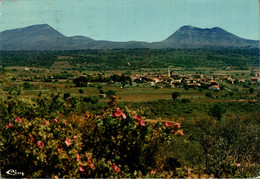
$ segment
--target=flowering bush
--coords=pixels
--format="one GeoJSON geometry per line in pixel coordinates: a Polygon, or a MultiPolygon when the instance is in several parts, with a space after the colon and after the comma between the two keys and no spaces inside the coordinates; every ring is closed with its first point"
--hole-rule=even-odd
{"type": "MultiPolygon", "coordinates": [[[[157,160],[160,153],[161,146],[162,146],[174,138],[174,136],[181,136],[179,127],[168,127],[161,123],[152,124],[148,123],[141,117],[135,114],[131,114],[130,112],[122,112],[120,108],[115,107],[116,97],[112,95],[112,99],[109,103],[111,108],[109,108],[103,112],[101,116],[92,118],[93,116],[86,117],[86,120],[94,122],[93,128],[91,128],[90,135],[83,137],[88,140],[83,141],[84,151],[90,151],[98,162],[103,160],[112,164],[113,170],[117,176],[125,177],[127,173],[133,174],[137,171],[141,172],[143,176],[147,174],[153,169],[158,168],[162,165],[162,161],[157,160]]],[[[86,175],[80,175],[83,177],[90,177],[86,175]]]]}
{"type": "Polygon", "coordinates": [[[252,118],[234,117],[217,120],[209,116],[199,114],[200,117],[185,119],[179,118],[177,123],[168,121],[158,122],[154,120],[147,120],[142,116],[147,116],[148,107],[139,109],[138,113],[117,107],[117,97],[112,95],[107,107],[103,107],[99,113],[95,114],[85,111],[89,108],[83,98],[68,97],[64,100],[59,93],[55,95],[40,95],[31,101],[11,96],[0,98],[0,135],[1,171],[3,177],[11,177],[6,174],[7,170],[13,169],[24,173],[26,177],[85,177],[177,177],[181,178],[188,177],[253,177],[259,174],[259,143],[257,139],[259,124],[259,115],[252,118]]]}
{"type": "Polygon", "coordinates": [[[8,121],[1,129],[1,168],[2,171],[6,171],[12,168],[24,172],[26,177],[125,177],[148,176],[153,177],[163,171],[162,167],[164,160],[161,156],[161,147],[169,142],[176,136],[182,136],[183,132],[180,128],[180,124],[168,122],[164,123],[148,123],[145,119],[140,116],[116,107],[116,97],[111,95],[111,101],[107,102],[110,106],[102,111],[101,115],[95,115],[86,111],[85,116],[75,115],[66,117],[60,114],[55,117],[50,117],[42,118],[36,117],[31,119],[16,117],[8,121]]]}
{"type": "Polygon", "coordinates": [[[76,160],[76,155],[81,149],[82,144],[79,131],[71,126],[70,124],[65,124],[61,121],[55,122],[55,120],[46,121],[46,119],[35,118],[34,120],[30,121],[23,117],[19,122],[14,122],[13,127],[6,128],[2,133],[3,138],[2,139],[3,146],[1,146],[1,155],[2,153],[1,162],[4,170],[14,168],[25,173],[29,177],[51,177],[52,175],[69,176],[77,176],[78,168],[79,165],[76,160]]]}

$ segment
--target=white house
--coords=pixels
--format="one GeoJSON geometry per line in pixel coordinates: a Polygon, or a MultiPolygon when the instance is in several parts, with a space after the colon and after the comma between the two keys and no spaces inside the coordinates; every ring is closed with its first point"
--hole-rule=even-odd
{"type": "Polygon", "coordinates": [[[211,90],[220,90],[220,87],[217,85],[213,85],[208,88],[211,90]]]}

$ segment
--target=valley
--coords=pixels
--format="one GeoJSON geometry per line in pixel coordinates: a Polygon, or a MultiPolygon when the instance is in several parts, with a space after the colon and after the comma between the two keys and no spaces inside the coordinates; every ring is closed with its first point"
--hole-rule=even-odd
{"type": "MultiPolygon", "coordinates": [[[[14,50],[1,51],[0,60],[0,117],[2,141],[1,152],[5,157],[1,158],[2,172],[17,164],[9,156],[17,157],[23,164],[17,170],[25,172],[26,177],[50,177],[57,176],[70,177],[74,176],[83,177],[156,177],[192,178],[229,177],[254,177],[258,175],[259,167],[259,109],[260,90],[259,49],[247,46],[239,47],[223,47],[223,39],[220,46],[214,47],[192,48],[176,48],[172,44],[167,48],[114,48],[109,49],[103,45],[101,49],[75,50],[48,50],[43,46],[39,47],[31,45],[41,50],[20,50],[19,44],[14,50]],[[44,168],[54,168],[54,170],[42,170],[44,168]],[[30,161],[24,158],[29,155],[30,161]],[[42,168],[35,167],[39,165],[45,166],[42,168]]],[[[200,31],[202,30],[189,26],[181,29],[178,33],[189,31],[200,31]]],[[[193,45],[202,43],[194,32],[193,45]]],[[[83,42],[92,40],[73,37],[71,44],[74,40],[83,42]]],[[[224,31],[214,27],[214,31],[224,31]]],[[[57,48],[56,39],[52,42],[57,48]]],[[[55,48],[46,44],[48,48],[55,48]]],[[[209,33],[209,29],[203,29],[209,33]]],[[[24,44],[26,48],[32,49],[24,44]]]]}

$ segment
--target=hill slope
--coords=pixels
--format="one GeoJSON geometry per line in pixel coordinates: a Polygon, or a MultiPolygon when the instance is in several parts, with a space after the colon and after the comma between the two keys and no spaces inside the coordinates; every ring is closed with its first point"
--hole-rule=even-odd
{"type": "Polygon", "coordinates": [[[168,46],[180,46],[184,47],[189,46],[194,47],[198,46],[199,47],[213,46],[230,47],[257,47],[258,43],[258,41],[244,39],[234,35],[220,28],[216,27],[210,29],[208,28],[203,29],[191,26],[183,26],[165,40],[162,42],[164,43],[168,46]]]}

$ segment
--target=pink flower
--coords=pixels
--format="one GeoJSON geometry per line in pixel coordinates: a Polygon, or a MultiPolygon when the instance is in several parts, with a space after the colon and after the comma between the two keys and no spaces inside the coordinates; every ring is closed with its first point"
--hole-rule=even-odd
{"type": "Polygon", "coordinates": [[[170,122],[165,122],[165,126],[167,127],[171,127],[173,124],[170,122]]]}
{"type": "Polygon", "coordinates": [[[116,118],[121,117],[125,119],[126,119],[126,115],[124,112],[123,114],[120,108],[118,108],[117,107],[116,112],[115,111],[112,115],[112,117],[118,117],[116,118]]]}
{"type": "Polygon", "coordinates": [[[141,118],[139,115],[135,115],[134,118],[137,122],[140,122],[141,118]]]}
{"type": "Polygon", "coordinates": [[[68,146],[72,145],[71,144],[71,139],[67,137],[65,141],[65,144],[68,146]]]}
{"type": "Polygon", "coordinates": [[[22,121],[23,120],[19,117],[18,116],[15,120],[15,122],[21,123],[22,121]]]}
{"type": "Polygon", "coordinates": [[[122,113],[122,118],[125,119],[126,119],[126,114],[124,113],[122,113]]]}
{"type": "Polygon", "coordinates": [[[57,179],[59,178],[56,174],[54,178],[57,179]]]}
{"type": "Polygon", "coordinates": [[[239,167],[242,165],[239,163],[237,163],[236,166],[239,167]]]}
{"type": "Polygon", "coordinates": [[[191,177],[191,172],[189,168],[187,171],[187,177],[190,179],[191,177]]]}
{"type": "Polygon", "coordinates": [[[139,124],[142,126],[145,126],[145,121],[144,120],[140,120],[139,124]]]}
{"type": "Polygon", "coordinates": [[[77,161],[80,161],[81,158],[79,154],[76,154],[77,161]]]}
{"type": "Polygon", "coordinates": [[[92,161],[88,160],[90,161],[88,161],[90,169],[93,169],[94,167],[94,163],[93,165],[92,161]]]}
{"type": "Polygon", "coordinates": [[[150,173],[152,174],[150,175],[155,175],[156,173],[156,171],[152,169],[150,173]]]}
{"type": "Polygon", "coordinates": [[[56,149],[58,154],[62,152],[62,149],[58,147],[56,149]]]}
{"type": "Polygon", "coordinates": [[[15,124],[9,123],[10,124],[6,125],[6,129],[12,128],[14,125],[15,124]]]}
{"type": "Polygon", "coordinates": [[[118,173],[122,170],[114,163],[112,165],[113,170],[117,173],[118,173]]]}
{"type": "Polygon", "coordinates": [[[120,108],[117,108],[115,113],[113,114],[117,117],[120,117],[122,113],[120,108]]]}
{"type": "Polygon", "coordinates": [[[184,135],[183,130],[179,130],[179,135],[182,136],[184,135]]]}
{"type": "Polygon", "coordinates": [[[84,168],[80,166],[79,169],[82,173],[83,172],[86,170],[84,168]]]}
{"type": "Polygon", "coordinates": [[[90,153],[86,153],[86,157],[88,158],[89,161],[92,157],[92,154],[90,153]]]}
{"type": "Polygon", "coordinates": [[[60,122],[59,121],[59,119],[55,118],[53,121],[56,123],[60,122]]]}
{"type": "Polygon", "coordinates": [[[34,143],[35,140],[32,134],[29,134],[28,140],[30,143],[34,143]]]}
{"type": "Polygon", "coordinates": [[[92,170],[94,168],[94,164],[92,163],[89,165],[92,170]]]}
{"type": "Polygon", "coordinates": [[[175,130],[180,128],[180,123],[176,123],[175,122],[174,127],[175,130]]]}
{"type": "Polygon", "coordinates": [[[44,143],[42,141],[38,141],[37,144],[38,148],[40,148],[40,149],[44,147],[44,143]]]}
{"type": "Polygon", "coordinates": [[[48,121],[44,121],[44,124],[47,125],[50,123],[48,121]]]}

